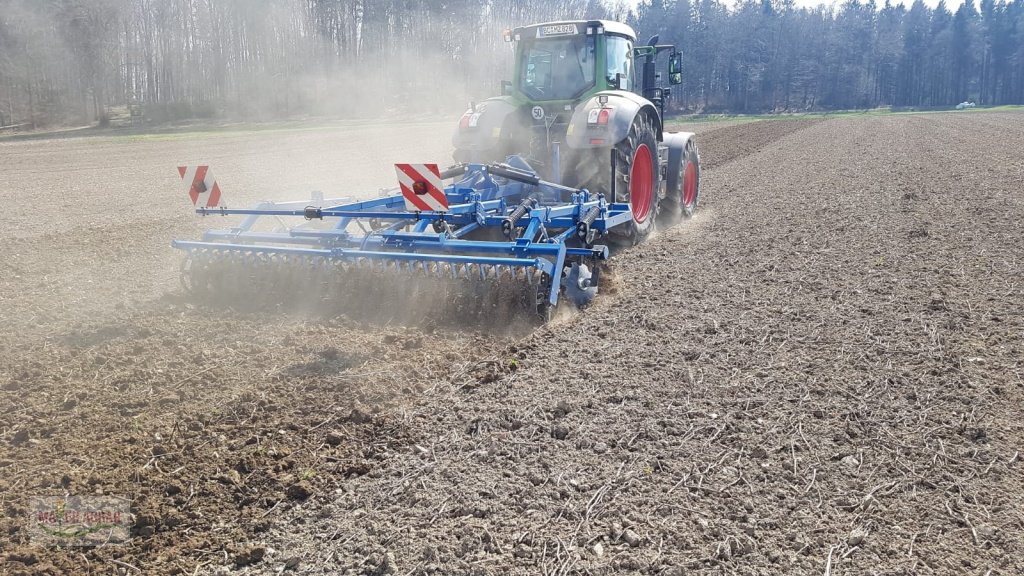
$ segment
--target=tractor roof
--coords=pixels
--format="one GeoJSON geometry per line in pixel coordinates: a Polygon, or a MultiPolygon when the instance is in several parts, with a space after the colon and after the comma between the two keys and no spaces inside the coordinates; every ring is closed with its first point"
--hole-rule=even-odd
{"type": "Polygon", "coordinates": [[[584,25],[581,27],[578,26],[579,33],[584,33],[587,28],[595,27],[599,26],[604,28],[605,33],[615,34],[628,37],[636,42],[636,34],[632,28],[625,24],[618,22],[606,20],[569,20],[567,21],[559,21],[539,23],[516,28],[513,32],[517,34],[522,34],[525,36],[533,36],[537,34],[536,30],[564,25],[584,25]]]}

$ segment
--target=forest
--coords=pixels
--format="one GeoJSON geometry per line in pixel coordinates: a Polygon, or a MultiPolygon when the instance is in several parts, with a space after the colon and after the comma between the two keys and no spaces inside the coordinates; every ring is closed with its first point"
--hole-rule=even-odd
{"type": "Polygon", "coordinates": [[[363,118],[452,112],[477,99],[498,93],[501,80],[508,78],[513,49],[501,38],[504,28],[557,19],[616,19],[633,25],[642,44],[657,33],[661,43],[677,44],[683,55],[684,84],[673,92],[672,110],[681,113],[750,113],[877,108],[943,108],[968,100],[984,105],[1024,104],[1024,0],[969,0],[954,8],[940,1],[934,9],[917,0],[910,5],[851,0],[830,6],[798,7],[790,0],[741,0],[733,5],[716,0],[644,0],[636,7],[617,0],[0,0],[0,127],[39,128],[58,125],[108,124],[114,114],[151,122],[219,118],[254,121],[319,116],[363,118]]]}

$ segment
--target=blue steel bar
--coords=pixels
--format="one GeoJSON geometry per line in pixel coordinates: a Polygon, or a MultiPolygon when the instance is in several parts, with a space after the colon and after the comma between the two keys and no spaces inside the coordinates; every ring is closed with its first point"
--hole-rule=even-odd
{"type": "MultiPolygon", "coordinates": [[[[409,239],[399,242],[390,243],[387,235],[377,235],[366,237],[338,237],[336,244],[338,248],[351,247],[391,247],[404,249],[432,251],[424,253],[492,253],[513,254],[521,256],[556,256],[562,248],[560,244],[567,236],[561,235],[555,238],[557,243],[539,243],[535,242],[520,244],[505,242],[475,241],[451,239],[439,234],[425,234],[414,239],[409,239]]],[[[253,251],[254,245],[238,241],[290,243],[299,243],[315,246],[322,244],[313,238],[293,238],[284,233],[246,233],[242,235],[228,234],[213,236],[232,240],[236,242],[216,242],[172,241],[172,247],[186,249],[205,248],[228,249],[237,248],[253,251]]],[[[261,246],[259,252],[278,252],[291,254],[324,255],[330,248],[309,249],[301,247],[300,252],[290,252],[288,247],[282,246],[261,246]]],[[[567,254],[578,256],[604,258],[607,252],[602,246],[593,248],[567,248],[567,254]]],[[[388,254],[401,254],[398,252],[381,252],[388,254]]]]}
{"type": "MultiPolygon", "coordinates": [[[[476,203],[467,203],[450,206],[449,212],[411,212],[404,210],[404,203],[402,210],[382,211],[371,211],[350,205],[332,208],[320,209],[318,213],[321,218],[343,217],[393,219],[397,218],[416,219],[449,219],[474,213],[478,210],[476,203]]],[[[205,216],[218,215],[222,216],[239,215],[263,216],[304,217],[306,210],[256,209],[238,209],[198,208],[195,213],[205,216]]],[[[482,201],[478,203],[487,211],[496,211],[501,209],[503,200],[482,201]]],[[[385,203],[384,208],[391,205],[385,203]]],[[[381,205],[371,207],[380,207],[381,205]]]]}
{"type": "Polygon", "coordinates": [[[185,250],[208,249],[216,249],[220,250],[229,249],[247,252],[294,255],[309,256],[330,257],[332,253],[330,249],[297,248],[282,246],[261,246],[242,244],[211,242],[188,241],[172,240],[172,247],[185,250]]]}
{"type": "Polygon", "coordinates": [[[242,244],[215,243],[172,240],[172,247],[188,250],[204,249],[235,250],[242,252],[280,254],[300,256],[312,256],[336,259],[355,259],[362,258],[411,261],[416,260],[456,263],[534,267],[549,271],[553,268],[552,263],[542,258],[506,258],[428,253],[391,252],[361,250],[297,248],[276,246],[257,246],[242,244]]]}
{"type": "MultiPolygon", "coordinates": [[[[209,231],[203,234],[203,240],[207,242],[219,239],[233,241],[237,243],[254,242],[286,243],[316,245],[321,245],[323,241],[314,237],[295,237],[288,233],[265,233],[245,232],[237,233],[229,231],[209,231]]],[[[172,246],[177,247],[177,241],[173,241],[172,246]]],[[[224,243],[216,243],[219,245],[224,245],[224,243]]],[[[337,234],[334,236],[341,236],[337,234]]]]}

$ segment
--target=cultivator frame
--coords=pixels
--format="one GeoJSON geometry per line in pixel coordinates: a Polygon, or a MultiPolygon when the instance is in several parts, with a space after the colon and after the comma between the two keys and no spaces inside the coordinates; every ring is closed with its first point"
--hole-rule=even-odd
{"type": "Polygon", "coordinates": [[[316,207],[299,202],[278,203],[266,202],[250,209],[197,208],[199,215],[248,216],[237,228],[207,231],[201,241],[174,240],[171,245],[188,253],[182,279],[191,291],[220,291],[202,271],[216,268],[208,262],[241,264],[242,273],[225,272],[236,285],[257,283],[249,275],[257,268],[296,264],[310,270],[314,283],[328,267],[332,274],[349,275],[355,270],[394,273],[399,277],[430,276],[443,279],[525,283],[536,291],[536,302],[527,300],[524,312],[546,318],[564,295],[585,306],[596,292],[599,263],[608,258],[608,247],[594,242],[633,217],[628,203],[617,203],[614,198],[544,180],[521,158],[514,156],[499,164],[458,164],[440,173],[441,179],[455,181],[444,188],[447,211],[410,211],[397,188],[381,198],[347,202],[333,200],[316,207]],[[259,224],[267,219],[302,218],[306,221],[271,231],[258,231],[259,224]],[[328,228],[312,226],[311,221],[333,224],[328,228]]]}

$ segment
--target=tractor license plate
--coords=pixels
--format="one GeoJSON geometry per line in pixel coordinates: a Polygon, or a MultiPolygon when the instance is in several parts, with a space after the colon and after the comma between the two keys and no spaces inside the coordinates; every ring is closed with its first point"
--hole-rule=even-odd
{"type": "Polygon", "coordinates": [[[539,36],[542,37],[568,35],[573,35],[577,34],[577,29],[575,25],[571,24],[562,24],[560,25],[551,25],[539,27],[539,36]]]}

